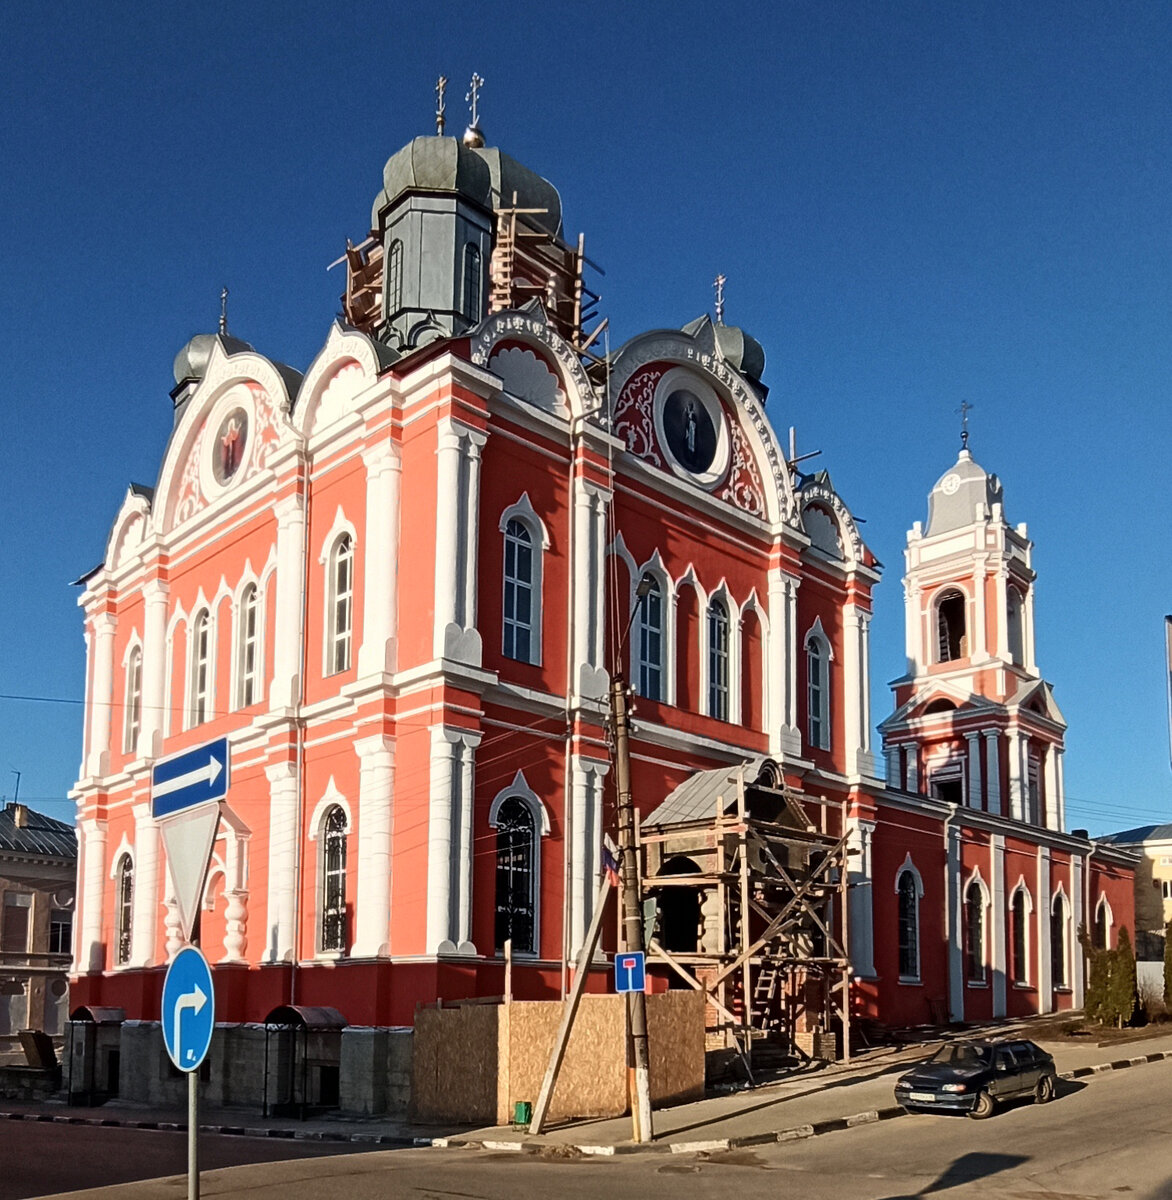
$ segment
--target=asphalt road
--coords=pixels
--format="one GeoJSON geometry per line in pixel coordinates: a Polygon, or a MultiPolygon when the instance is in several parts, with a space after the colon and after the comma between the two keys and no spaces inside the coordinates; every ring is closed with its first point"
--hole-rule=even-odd
{"type": "MultiPolygon", "coordinates": [[[[553,1158],[462,1150],[388,1151],[236,1167],[204,1174],[203,1197],[247,1196],[265,1200],[409,1198],[416,1200],[513,1200],[517,1197],[624,1200],[663,1196],[676,1200],[704,1197],[744,1200],[797,1196],[805,1200],[908,1200],[943,1193],[957,1200],[1172,1200],[1172,1063],[1160,1063],[1097,1077],[1084,1084],[1067,1084],[1051,1106],[1015,1106],[984,1122],[945,1116],[912,1116],[798,1142],[703,1156],[637,1155],[603,1159],[553,1158]]],[[[85,1193],[86,1200],[173,1200],[186,1194],[174,1178],[85,1193]]],[[[66,1145],[75,1128],[42,1127],[66,1145]]],[[[0,1162],[7,1162],[11,1143],[0,1144],[0,1162]]],[[[127,1134],[136,1142],[165,1135],[127,1134]]],[[[296,1149],[260,1143],[267,1152],[296,1149]]],[[[86,1130],[101,1137],[118,1131],[86,1130]]]]}

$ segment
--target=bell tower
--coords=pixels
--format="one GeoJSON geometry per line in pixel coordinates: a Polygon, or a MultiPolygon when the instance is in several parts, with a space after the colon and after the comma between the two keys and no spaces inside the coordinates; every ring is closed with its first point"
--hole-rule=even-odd
{"type": "Polygon", "coordinates": [[[906,674],[893,682],[897,710],[881,725],[889,786],[1058,830],[1065,824],[1061,756],[1066,725],[1048,684],[1039,674],[1035,653],[1033,548],[1024,523],[1012,527],[1005,518],[1002,483],[976,463],[967,447],[967,430],[959,457],[931,489],[927,525],[916,522],[909,534],[905,560],[906,674]]]}

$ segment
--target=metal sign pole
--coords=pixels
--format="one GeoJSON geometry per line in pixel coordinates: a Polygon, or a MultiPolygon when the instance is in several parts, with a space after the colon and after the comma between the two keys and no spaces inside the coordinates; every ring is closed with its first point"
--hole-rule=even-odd
{"type": "MultiPolygon", "coordinates": [[[[199,1069],[188,1072],[188,1200],[200,1200],[200,1177],[198,1161],[199,1103],[199,1069]]],[[[200,911],[197,906],[193,923],[191,944],[198,947],[200,935],[200,911]]]]}

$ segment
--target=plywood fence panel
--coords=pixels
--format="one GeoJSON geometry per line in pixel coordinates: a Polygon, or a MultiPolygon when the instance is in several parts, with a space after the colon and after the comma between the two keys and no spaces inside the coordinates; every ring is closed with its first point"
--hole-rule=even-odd
{"type": "Polygon", "coordinates": [[[496,1122],[499,1066],[500,1007],[476,1005],[449,1009],[419,1009],[416,1014],[412,1068],[412,1113],[416,1120],[427,1123],[453,1122],[490,1124],[496,1122]]]}
{"type": "Polygon", "coordinates": [[[652,1104],[658,1106],[671,1105],[702,1098],[704,1094],[705,1075],[705,995],[700,990],[669,990],[647,998],[650,1081],[652,1104]]]}

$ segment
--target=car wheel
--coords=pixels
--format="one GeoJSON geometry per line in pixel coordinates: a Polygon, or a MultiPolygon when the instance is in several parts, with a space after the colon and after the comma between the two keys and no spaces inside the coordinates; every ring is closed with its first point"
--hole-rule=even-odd
{"type": "Polygon", "coordinates": [[[993,1099],[987,1091],[982,1091],[978,1095],[975,1105],[968,1115],[975,1119],[984,1119],[992,1116],[995,1110],[995,1103],[993,1099]]]}
{"type": "Polygon", "coordinates": [[[1053,1075],[1043,1075],[1036,1086],[1035,1093],[1035,1103],[1040,1104],[1046,1104],[1054,1098],[1055,1090],[1055,1080],[1053,1075]]]}

